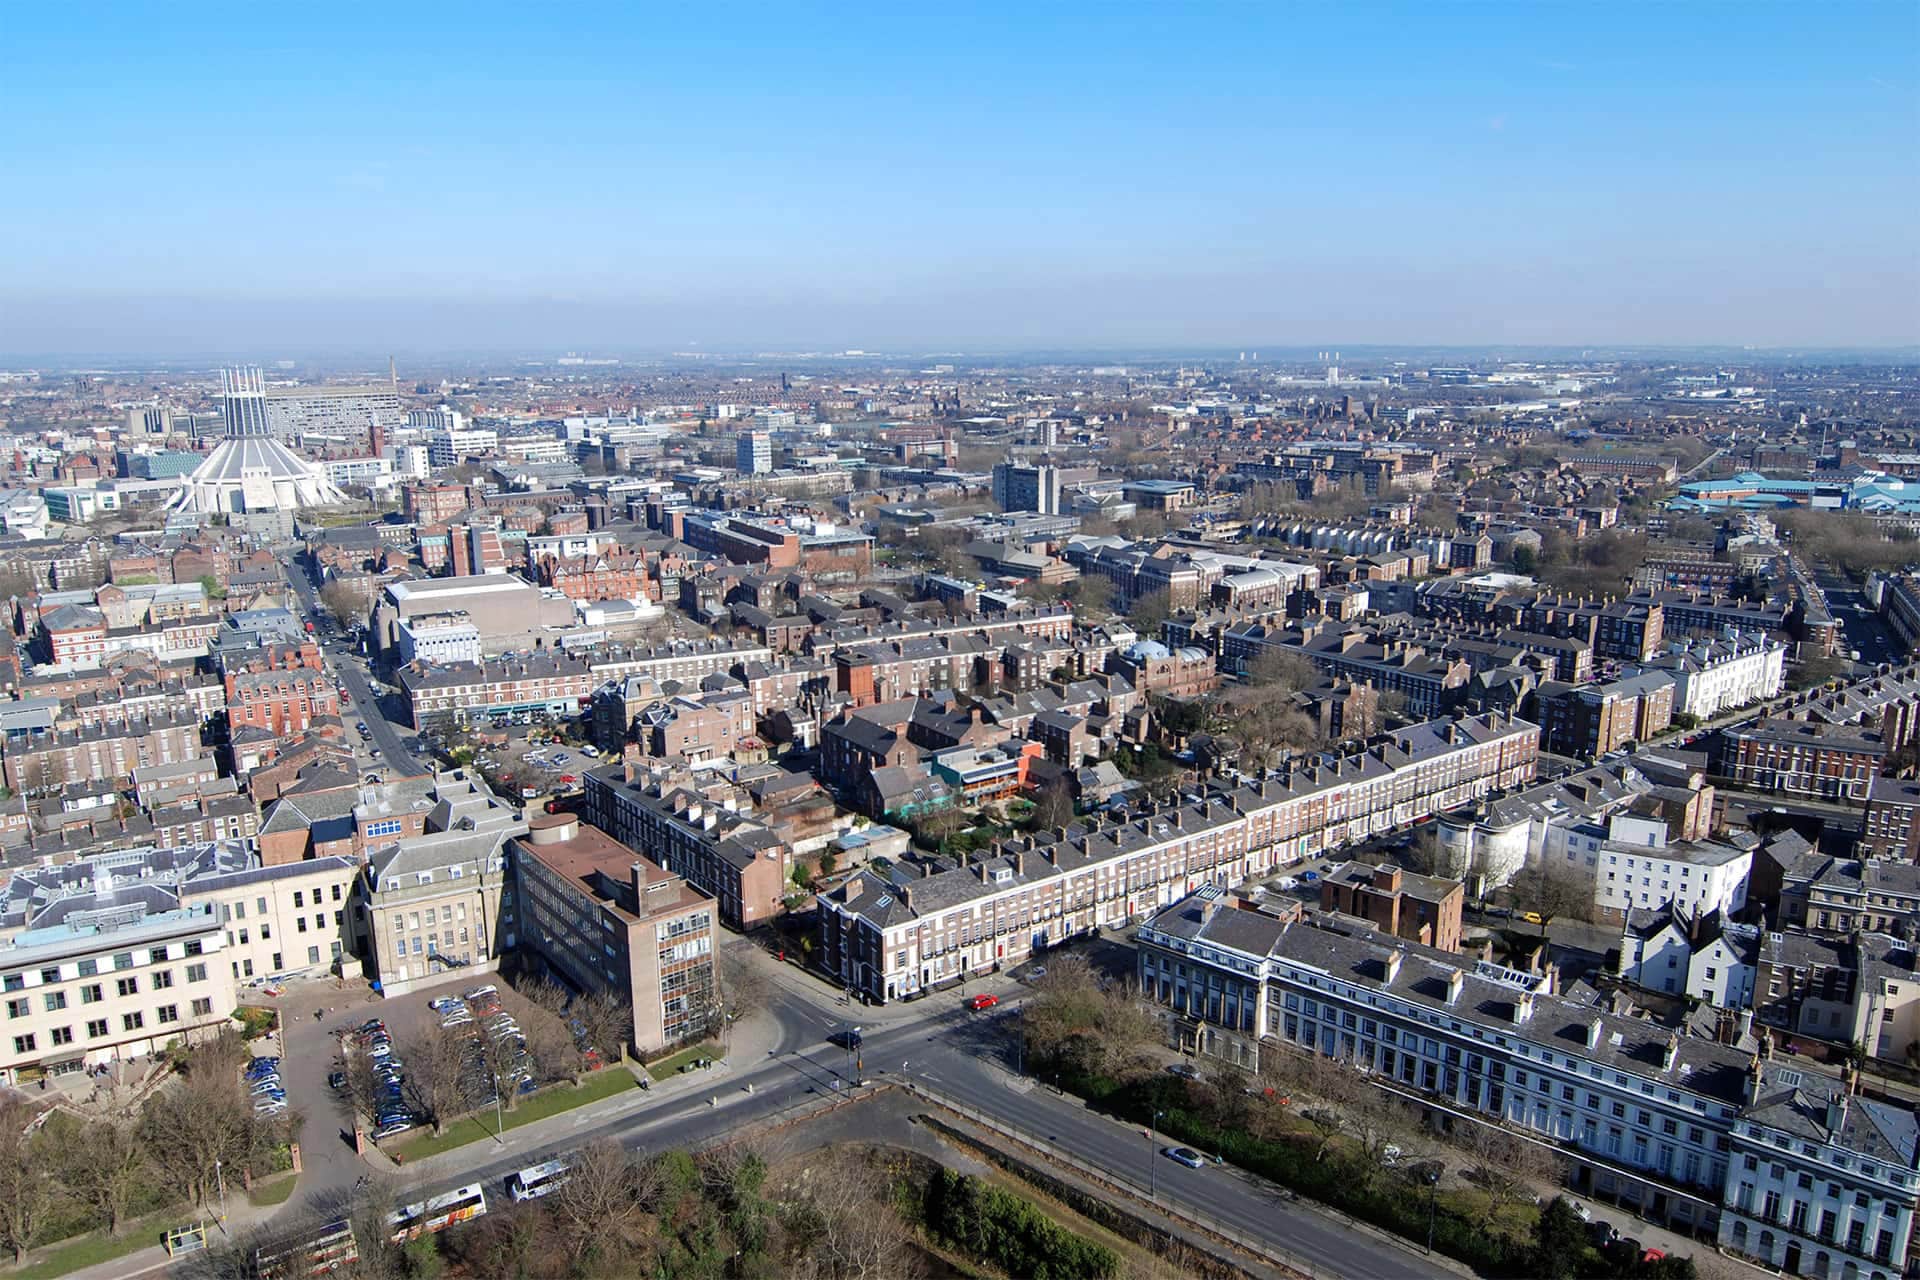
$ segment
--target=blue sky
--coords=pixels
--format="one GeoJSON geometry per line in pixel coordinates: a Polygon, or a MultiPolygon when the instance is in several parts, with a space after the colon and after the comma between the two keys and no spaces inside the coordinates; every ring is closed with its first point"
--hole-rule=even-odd
{"type": "Polygon", "coordinates": [[[0,351],[190,351],[264,342],[331,348],[860,346],[879,349],[1410,343],[1735,343],[1821,346],[1920,342],[1920,5],[1231,5],[1061,4],[996,7],[498,6],[11,7],[0,35],[0,351]]]}

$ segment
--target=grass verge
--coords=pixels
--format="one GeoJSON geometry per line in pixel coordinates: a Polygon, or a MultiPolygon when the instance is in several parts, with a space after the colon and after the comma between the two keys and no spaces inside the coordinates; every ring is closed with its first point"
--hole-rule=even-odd
{"type": "Polygon", "coordinates": [[[262,1182],[247,1194],[252,1205],[262,1207],[276,1206],[284,1203],[290,1198],[298,1179],[297,1175],[288,1173],[274,1181],[262,1182]]]}
{"type": "MultiPolygon", "coordinates": [[[[514,1110],[503,1112],[504,1128],[509,1131],[636,1088],[639,1082],[633,1072],[618,1065],[591,1074],[577,1088],[563,1084],[552,1086],[522,1101],[514,1110]]],[[[436,1137],[430,1131],[388,1148],[389,1153],[406,1161],[418,1161],[468,1144],[494,1138],[493,1111],[489,1111],[465,1117],[448,1125],[443,1133],[436,1137]]]]}
{"type": "Polygon", "coordinates": [[[682,1066],[698,1058],[720,1059],[725,1053],[717,1044],[705,1043],[678,1052],[654,1063],[647,1064],[646,1069],[655,1081],[665,1081],[678,1074],[682,1066]]]}
{"type": "Polygon", "coordinates": [[[144,1224],[137,1224],[125,1234],[117,1237],[99,1233],[72,1240],[52,1248],[19,1270],[8,1270],[8,1280],[48,1280],[85,1268],[105,1263],[159,1243],[157,1228],[150,1229],[144,1224]]]}

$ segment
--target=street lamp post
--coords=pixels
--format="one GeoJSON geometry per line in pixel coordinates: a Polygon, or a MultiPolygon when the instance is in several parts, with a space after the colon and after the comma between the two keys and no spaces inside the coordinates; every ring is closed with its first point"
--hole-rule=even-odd
{"type": "Polygon", "coordinates": [[[225,1230],[225,1221],[227,1214],[222,1165],[221,1161],[216,1158],[215,1163],[216,1178],[221,1209],[220,1217],[223,1233],[225,1230]]]}
{"type": "Polygon", "coordinates": [[[1149,1144],[1149,1200],[1156,1198],[1155,1175],[1156,1165],[1155,1161],[1156,1149],[1155,1131],[1159,1120],[1163,1117],[1164,1112],[1156,1109],[1152,1113],[1152,1117],[1146,1134],[1149,1144]]]}
{"type": "Polygon", "coordinates": [[[1019,1034],[1016,1069],[1016,1076],[1024,1076],[1025,1031],[1024,1026],[1024,1002],[1016,1008],[1019,1026],[1019,1034]]]}
{"type": "Polygon", "coordinates": [[[1439,1176],[1439,1171],[1430,1169],[1426,1175],[1426,1180],[1429,1187],[1429,1220],[1426,1245],[1426,1251],[1429,1256],[1432,1252],[1435,1222],[1437,1187],[1439,1176]]]}

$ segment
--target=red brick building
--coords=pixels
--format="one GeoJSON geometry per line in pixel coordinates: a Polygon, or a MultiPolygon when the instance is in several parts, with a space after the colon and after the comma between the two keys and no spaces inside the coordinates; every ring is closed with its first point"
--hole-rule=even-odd
{"type": "Polygon", "coordinates": [[[260,728],[279,736],[289,736],[305,732],[317,717],[339,717],[340,707],[337,687],[324,673],[304,668],[228,673],[226,684],[229,729],[260,728]]]}
{"type": "Polygon", "coordinates": [[[1388,863],[1374,866],[1352,861],[1328,869],[1321,882],[1321,911],[1336,911],[1370,921],[1386,933],[1443,950],[1458,952],[1461,946],[1461,915],[1465,890],[1460,882],[1410,873],[1388,863]]]}
{"type": "Polygon", "coordinates": [[[408,485],[403,492],[403,511],[407,519],[421,525],[445,524],[463,514],[475,505],[468,488],[461,485],[419,485],[408,485]]]}
{"type": "Polygon", "coordinates": [[[559,590],[573,600],[586,602],[625,599],[656,598],[657,592],[651,589],[645,558],[642,554],[616,549],[601,554],[566,558],[544,556],[537,567],[538,585],[559,590]]]}
{"type": "Polygon", "coordinates": [[[1856,726],[1764,717],[1750,725],[1725,731],[1722,770],[1738,787],[1832,800],[1865,801],[1890,751],[1882,733],[1856,726]]]}

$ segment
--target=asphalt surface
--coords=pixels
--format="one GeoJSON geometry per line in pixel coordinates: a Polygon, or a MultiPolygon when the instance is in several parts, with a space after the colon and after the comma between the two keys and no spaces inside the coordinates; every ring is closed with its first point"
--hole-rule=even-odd
{"type": "Polygon", "coordinates": [[[1115,1179],[1153,1188],[1156,1204],[1212,1218],[1249,1238],[1267,1240],[1335,1274],[1371,1280],[1442,1273],[1415,1246],[1399,1247],[1229,1167],[1186,1168],[1159,1154],[1170,1140],[1089,1110],[1012,1071],[1018,1038],[1011,1035],[1012,1001],[996,1015],[973,1015],[954,1003],[924,1010],[922,1019],[865,1028],[858,1066],[846,1050],[826,1042],[825,1036],[848,1025],[849,1012],[824,990],[817,996],[786,992],[775,999],[778,1043],[763,1060],[738,1062],[712,1077],[712,1088],[679,1093],[597,1128],[586,1128],[538,1152],[495,1153],[483,1143],[472,1146],[470,1165],[406,1188],[409,1199],[477,1181],[502,1198],[505,1177],[547,1155],[563,1153],[596,1138],[612,1137],[631,1149],[647,1152],[700,1145],[765,1126],[797,1104],[828,1097],[849,1087],[857,1069],[863,1079],[913,1083],[1043,1142],[1067,1149],[1115,1179]]]}
{"type": "Polygon", "coordinates": [[[1817,566],[1814,575],[1826,596],[1830,611],[1840,624],[1844,637],[1844,649],[1861,653],[1860,662],[1869,667],[1884,663],[1900,663],[1906,659],[1906,650],[1899,638],[1879,615],[1868,607],[1859,588],[1844,577],[1823,566],[1817,566]]]}
{"type": "MultiPolygon", "coordinates": [[[[431,770],[407,750],[400,735],[400,729],[386,719],[377,694],[361,661],[338,654],[322,643],[327,667],[350,692],[354,717],[368,724],[374,751],[396,778],[424,775],[431,770]]],[[[298,596],[306,616],[321,630],[330,622],[306,573],[292,562],[283,560],[283,572],[298,596]]]]}

